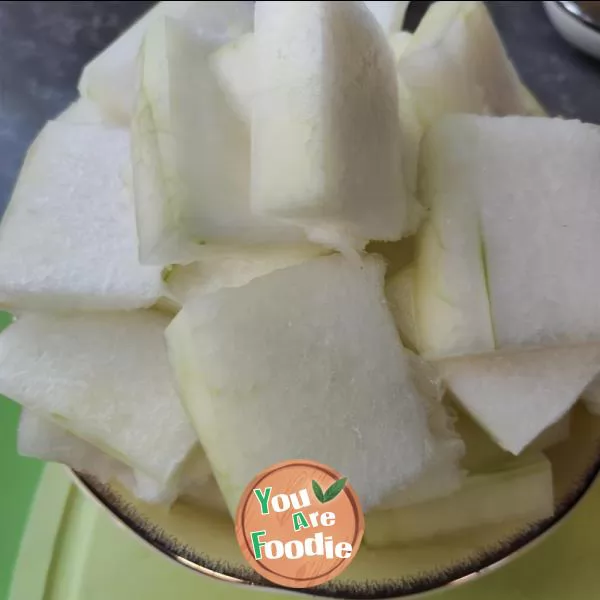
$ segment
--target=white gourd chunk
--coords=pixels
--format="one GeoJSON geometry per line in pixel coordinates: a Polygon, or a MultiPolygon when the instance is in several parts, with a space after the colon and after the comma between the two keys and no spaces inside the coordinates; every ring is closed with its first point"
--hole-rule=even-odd
{"type": "Polygon", "coordinates": [[[121,313],[23,314],[0,335],[0,392],[27,408],[43,414],[112,457],[168,487],[177,479],[181,467],[198,442],[173,386],[163,335],[169,319],[156,311],[131,311],[121,313]]]}
{"type": "Polygon", "coordinates": [[[407,50],[411,41],[413,36],[410,32],[404,31],[397,31],[388,36],[388,40],[392,48],[395,59],[399,61],[405,50],[407,50]]]}
{"type": "Polygon", "coordinates": [[[433,126],[422,142],[421,167],[421,199],[430,210],[429,218],[418,234],[414,288],[419,349],[423,355],[431,358],[456,354],[474,353],[494,350],[495,344],[486,281],[485,258],[478,212],[468,196],[454,192],[453,185],[460,187],[462,182],[458,180],[457,168],[467,185],[472,174],[466,174],[464,153],[451,151],[456,149],[454,129],[433,126]]]}
{"type": "MultiPolygon", "coordinates": [[[[597,301],[600,278],[595,257],[600,255],[600,205],[597,200],[600,183],[600,127],[570,120],[527,117],[499,118],[461,115],[445,118],[432,128],[426,142],[425,184],[434,214],[442,206],[446,227],[460,223],[464,214],[480,225],[482,254],[485,263],[495,341],[498,348],[528,345],[568,344],[598,339],[600,335],[600,305],[597,301]],[[560,152],[547,153],[548,148],[562,148],[560,152]]],[[[461,268],[473,272],[474,246],[457,256],[461,268]]],[[[444,243],[461,244],[458,228],[452,241],[444,238],[444,243]]],[[[437,277],[451,278],[451,271],[442,267],[437,277]]],[[[462,237],[467,237],[469,229],[462,228],[462,237]]]]}
{"type": "Polygon", "coordinates": [[[383,294],[384,263],[372,257],[358,265],[339,256],[319,258],[260,277],[241,287],[225,289],[204,296],[185,306],[167,330],[167,341],[180,392],[232,515],[248,481],[258,472],[279,461],[297,458],[313,459],[332,466],[348,477],[364,508],[374,506],[387,495],[417,479],[432,456],[433,439],[428,427],[425,404],[411,377],[408,359],[397,334],[383,294]]]}
{"type": "Polygon", "coordinates": [[[66,122],[74,124],[93,125],[103,124],[106,126],[111,126],[116,127],[116,125],[105,119],[96,104],[85,98],[78,98],[57,116],[55,120],[61,122],[66,122]]]}
{"type": "Polygon", "coordinates": [[[444,387],[434,367],[414,355],[409,354],[412,374],[415,385],[426,405],[429,429],[434,438],[432,457],[420,476],[412,483],[405,488],[395,492],[385,498],[377,509],[399,508],[449,495],[459,489],[463,483],[466,473],[461,465],[466,449],[465,444],[455,428],[455,417],[452,410],[442,402],[444,387]]]}
{"type": "MultiPolygon", "coordinates": [[[[504,450],[492,439],[487,431],[480,426],[460,407],[457,407],[458,417],[455,427],[460,437],[465,442],[466,452],[460,464],[470,473],[489,472],[513,459],[514,455],[504,450]]],[[[562,418],[539,434],[526,448],[523,452],[543,451],[568,439],[570,432],[570,412],[562,418]]]]}
{"type": "Polygon", "coordinates": [[[401,30],[403,26],[404,18],[410,2],[399,0],[390,1],[370,0],[365,0],[365,4],[374,16],[386,34],[392,34],[401,30]]]}
{"type": "Polygon", "coordinates": [[[398,330],[405,345],[414,350],[422,346],[419,340],[419,330],[417,322],[417,308],[415,294],[415,285],[416,269],[413,264],[409,264],[390,277],[386,284],[386,295],[396,323],[398,330]]]}
{"type": "Polygon", "coordinates": [[[125,464],[109,456],[88,442],[70,432],[43,415],[23,408],[19,424],[18,437],[18,451],[20,455],[49,462],[61,463],[104,484],[119,482],[138,498],[149,503],[168,503],[174,500],[174,492],[141,473],[137,473],[125,464]]]}
{"type": "Polygon", "coordinates": [[[584,389],[597,373],[600,362],[600,344],[503,351],[483,355],[440,360],[436,364],[442,377],[460,404],[490,435],[502,448],[517,455],[549,427],[561,419],[573,406],[584,389]]]}
{"type": "Polygon", "coordinates": [[[134,210],[122,178],[122,169],[129,157],[129,144],[127,131],[96,124],[85,125],[54,121],[46,125],[28,152],[11,200],[0,226],[0,303],[10,307],[41,309],[59,309],[118,310],[152,306],[164,292],[159,268],[140,265],[138,260],[134,210]]]}
{"type": "Polygon", "coordinates": [[[252,149],[251,204],[255,212],[288,219],[305,227],[311,239],[338,249],[362,248],[368,240],[398,240],[408,229],[408,207],[411,201],[403,173],[403,135],[398,114],[398,93],[393,54],[383,32],[370,12],[359,2],[294,2],[270,1],[256,3],[254,35],[257,87],[252,116],[252,149]]]}
{"type": "Polygon", "coordinates": [[[252,109],[256,87],[256,79],[255,46],[253,33],[250,32],[218,49],[210,58],[212,67],[221,86],[227,94],[227,98],[238,115],[244,122],[250,125],[252,116],[252,109]]]}
{"type": "Polygon", "coordinates": [[[238,287],[246,284],[254,279],[268,274],[276,270],[302,263],[323,253],[323,249],[317,246],[301,246],[296,248],[292,247],[284,247],[254,250],[250,248],[243,252],[227,256],[207,258],[187,265],[175,265],[167,277],[167,286],[170,296],[178,305],[182,306],[201,295],[214,292],[226,287],[238,287]]]}
{"type": "Polygon", "coordinates": [[[399,74],[412,93],[419,116],[424,126],[429,126],[445,114],[461,113],[505,115],[544,115],[543,111],[522,83],[504,48],[500,37],[484,3],[477,1],[446,1],[434,3],[424,16],[399,63],[399,74]]]}
{"type": "Polygon", "coordinates": [[[199,499],[210,499],[215,493],[207,494],[212,489],[210,468],[199,446],[191,453],[182,470],[178,481],[167,487],[141,472],[135,470],[106,454],[93,445],[54,422],[48,417],[23,408],[20,419],[18,433],[18,451],[20,455],[45,461],[61,463],[80,473],[90,476],[102,483],[121,483],[139,499],[145,502],[155,504],[171,504],[180,496],[195,495],[199,499]]]}
{"type": "Polygon", "coordinates": [[[124,33],[84,67],[78,87],[81,95],[96,103],[106,118],[116,123],[127,126],[132,116],[136,90],[136,61],[143,38],[147,30],[157,21],[166,16],[177,19],[215,44],[223,43],[252,29],[253,19],[253,7],[251,2],[235,1],[189,1],[171,0],[160,2],[137,21],[124,33]]]}
{"type": "Polygon", "coordinates": [[[495,524],[517,522],[521,524],[533,524],[554,515],[554,500],[551,463],[540,453],[518,457],[496,472],[469,476],[461,489],[449,496],[393,510],[373,511],[365,516],[365,545],[376,548],[394,545],[405,545],[453,534],[467,535],[469,531],[495,524]]]}
{"type": "Polygon", "coordinates": [[[210,63],[213,45],[174,20],[164,18],[153,23],[144,37],[139,64],[140,85],[131,127],[134,189],[141,262],[163,265],[191,262],[200,256],[205,244],[237,245],[299,242],[305,239],[301,229],[251,214],[249,199],[250,140],[248,129],[229,104],[210,63]]]}
{"type": "Polygon", "coordinates": [[[101,482],[106,483],[125,474],[130,474],[130,468],[114,458],[107,455],[88,442],[76,436],[52,421],[42,413],[38,413],[27,409],[22,409],[18,432],[18,451],[20,455],[41,460],[60,463],[67,465],[76,471],[91,475],[101,482]]]}

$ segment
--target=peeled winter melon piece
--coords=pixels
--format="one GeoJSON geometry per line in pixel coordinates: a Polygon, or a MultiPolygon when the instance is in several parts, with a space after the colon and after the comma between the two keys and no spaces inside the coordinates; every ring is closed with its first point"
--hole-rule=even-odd
{"type": "MultiPolygon", "coordinates": [[[[597,198],[600,187],[600,171],[597,166],[600,155],[600,127],[571,120],[530,117],[508,117],[502,118],[462,115],[445,118],[432,128],[426,140],[425,187],[434,214],[443,206],[446,226],[456,225],[455,237],[464,216],[480,223],[481,244],[496,344],[498,348],[579,343],[600,339],[600,304],[597,300],[600,283],[596,258],[600,253],[600,205],[597,198]]],[[[460,269],[474,273],[475,245],[469,251],[456,256],[460,269]]],[[[437,272],[457,285],[456,270],[443,265],[437,272]]],[[[470,235],[470,230],[463,226],[463,238],[470,235]]]]}
{"type": "MultiPolygon", "coordinates": [[[[386,496],[377,506],[377,510],[388,510],[417,504],[450,495],[460,488],[464,481],[465,473],[460,469],[459,464],[452,458],[445,456],[443,451],[435,451],[436,455],[430,462],[422,474],[412,483],[408,485],[403,489],[386,496]]],[[[457,448],[461,443],[459,439],[456,443],[457,448]]]]}
{"type": "Polygon", "coordinates": [[[197,443],[197,438],[182,407],[173,385],[163,337],[169,318],[156,311],[131,311],[96,313],[25,313],[0,335],[0,391],[28,409],[44,414],[63,427],[97,447],[105,453],[168,487],[177,477],[181,466],[197,443]]]}
{"type": "Polygon", "coordinates": [[[377,509],[399,508],[449,495],[459,489],[463,482],[466,474],[461,465],[465,450],[465,444],[455,428],[455,414],[443,401],[444,387],[434,367],[416,356],[409,353],[410,372],[416,387],[426,406],[429,429],[434,439],[432,456],[420,476],[405,488],[395,492],[386,497],[377,509]]]}
{"type": "MultiPolygon", "coordinates": [[[[403,133],[403,168],[406,186],[414,200],[407,205],[407,223],[404,234],[409,235],[416,233],[424,216],[423,207],[419,201],[418,180],[418,170],[421,140],[424,132],[423,126],[419,120],[417,109],[414,103],[414,98],[409,89],[401,78],[397,76],[398,96],[398,111],[401,129],[403,133]]],[[[391,46],[398,62],[400,52],[404,53],[409,44],[401,44],[390,41],[391,46]]]]}
{"type": "MultiPolygon", "coordinates": [[[[401,128],[404,137],[403,152],[403,166],[406,185],[411,194],[415,196],[415,201],[408,203],[408,222],[405,234],[410,235],[416,233],[423,220],[425,213],[418,197],[418,168],[420,144],[424,131],[423,125],[420,121],[414,97],[410,89],[402,78],[397,73],[398,93],[398,105],[401,128]]],[[[393,53],[397,70],[403,55],[411,47],[413,34],[405,31],[397,31],[388,36],[388,41],[393,53]]]]}
{"type": "Polygon", "coordinates": [[[232,515],[248,481],[263,469],[279,461],[300,458],[317,460],[347,475],[364,508],[375,506],[387,495],[417,479],[432,455],[433,438],[427,423],[426,408],[409,372],[408,357],[400,342],[383,293],[384,262],[371,256],[358,265],[338,255],[314,259],[258,278],[241,287],[224,289],[198,298],[184,307],[166,331],[170,358],[181,395],[232,515]]]}
{"type": "Polygon", "coordinates": [[[369,10],[358,2],[298,2],[270,1],[256,3],[254,35],[257,87],[252,116],[251,203],[255,212],[288,219],[305,227],[311,239],[338,249],[361,248],[370,240],[399,240],[407,230],[409,195],[403,174],[404,140],[398,116],[398,90],[393,56],[384,34],[369,10]]]}
{"type": "MultiPolygon", "coordinates": [[[[444,154],[443,161],[435,151],[438,141],[429,134],[423,142],[422,158],[423,180],[421,197],[430,210],[429,218],[417,235],[416,270],[414,280],[414,300],[416,308],[416,339],[420,353],[429,358],[489,351],[495,349],[495,342],[487,289],[485,256],[478,212],[467,199],[457,194],[449,193],[446,188],[447,177],[454,177],[455,162],[462,162],[460,155],[444,154]]],[[[444,134],[437,128],[436,135],[444,134]]]]}
{"type": "MultiPolygon", "coordinates": [[[[253,106],[257,92],[257,82],[255,62],[255,43],[253,33],[249,33],[217,50],[211,57],[212,67],[232,106],[240,117],[247,123],[251,122],[253,106]]],[[[418,151],[419,142],[422,132],[409,90],[398,80],[398,104],[401,128],[404,133],[403,156],[402,166],[404,171],[406,185],[411,194],[416,194],[418,151]]],[[[409,235],[415,233],[423,217],[423,211],[416,199],[411,198],[409,202],[405,234],[409,235]]],[[[411,33],[398,31],[389,36],[389,43],[397,60],[408,45],[411,33]]]]}
{"type": "MultiPolygon", "coordinates": [[[[247,123],[251,122],[253,106],[257,92],[255,57],[255,45],[253,33],[249,33],[217,50],[211,57],[212,67],[232,106],[240,117],[247,123]]],[[[422,132],[409,90],[398,79],[398,104],[401,128],[404,132],[403,159],[402,163],[407,187],[412,194],[416,194],[418,151],[419,142],[422,132]]],[[[412,199],[409,203],[405,235],[415,233],[423,217],[423,211],[416,199],[412,199]]],[[[388,40],[397,61],[410,42],[411,33],[399,31],[389,36],[388,40]]]]}
{"type": "Polygon", "coordinates": [[[410,2],[408,1],[389,1],[365,0],[364,3],[371,12],[385,32],[391,34],[401,30],[403,25],[405,14],[410,2]]]}
{"type": "Polygon", "coordinates": [[[140,472],[136,472],[123,463],[109,456],[88,442],[70,432],[43,415],[27,409],[23,409],[20,418],[18,434],[18,451],[21,455],[49,462],[61,463],[80,473],[92,476],[101,483],[120,482],[141,500],[150,503],[171,504],[180,495],[194,494],[199,497],[201,492],[203,498],[211,480],[208,464],[200,448],[191,453],[184,466],[178,481],[168,488],[140,472]]]}
{"type": "Polygon", "coordinates": [[[415,295],[415,285],[416,269],[413,264],[409,264],[389,278],[386,284],[386,295],[399,332],[404,344],[413,349],[421,347],[417,323],[417,309],[415,295]]]}
{"type": "Polygon", "coordinates": [[[119,477],[118,481],[128,489],[138,498],[146,503],[163,505],[169,507],[178,500],[191,494],[199,496],[202,491],[203,497],[207,496],[207,500],[212,498],[205,490],[210,485],[211,475],[210,466],[200,446],[196,444],[189,453],[186,459],[178,471],[177,475],[166,483],[159,482],[155,478],[147,476],[143,471],[129,469],[126,473],[119,477]]]}
{"type": "Polygon", "coordinates": [[[252,109],[256,87],[255,46],[253,33],[249,32],[218,49],[210,58],[212,67],[221,86],[226,93],[228,100],[240,118],[249,125],[252,117],[252,109]]]}
{"type": "Polygon", "coordinates": [[[251,2],[235,1],[164,1],[159,3],[136,22],[130,28],[90,62],[84,68],[79,84],[80,94],[98,104],[106,118],[123,125],[127,125],[131,119],[136,89],[135,84],[136,61],[143,37],[151,25],[165,16],[177,19],[193,30],[197,31],[214,44],[223,43],[252,29],[253,9],[251,2]]]}
{"type": "Polygon", "coordinates": [[[254,13],[253,2],[243,0],[239,1],[233,0],[204,0],[193,2],[189,9],[179,21],[184,24],[205,39],[212,41],[213,45],[218,47],[240,37],[253,29],[254,13]]]}
{"type": "Polygon", "coordinates": [[[600,362],[600,344],[564,346],[503,351],[482,355],[441,360],[435,363],[441,376],[460,404],[490,435],[502,448],[514,454],[518,454],[545,430],[558,421],[571,409],[584,389],[597,373],[600,362]]]}
{"type": "Polygon", "coordinates": [[[98,105],[107,118],[126,127],[131,117],[135,93],[135,71],[136,59],[144,34],[152,22],[166,14],[175,17],[181,17],[195,3],[191,1],[174,1],[172,2],[160,2],[152,9],[145,14],[103,51],[85,66],[78,85],[80,94],[98,105]]]}
{"type": "MultiPolygon", "coordinates": [[[[229,100],[243,120],[250,123],[252,114],[252,106],[257,89],[255,59],[255,47],[254,34],[249,32],[216,50],[211,57],[211,64],[221,85],[226,92],[229,100]]],[[[404,51],[408,46],[412,38],[412,34],[406,31],[396,31],[387,37],[395,59],[399,60],[404,51]]]]}
{"type": "Polygon", "coordinates": [[[148,503],[161,503],[172,501],[172,494],[157,482],[142,474],[137,477],[132,469],[118,460],[114,459],[84,440],[71,433],[48,418],[27,409],[23,409],[19,423],[18,438],[18,451],[20,455],[45,461],[61,463],[68,466],[76,471],[93,477],[101,483],[120,482],[138,498],[148,503]]]}
{"type": "Polygon", "coordinates": [[[305,239],[301,229],[251,214],[249,200],[250,141],[248,129],[231,108],[210,65],[211,45],[175,21],[165,18],[154,22],[145,36],[140,57],[140,71],[141,83],[132,124],[133,173],[140,255],[142,263],[165,265],[173,263],[184,264],[198,258],[205,244],[237,245],[299,242],[305,239]]]}
{"type": "Polygon", "coordinates": [[[419,331],[423,344],[421,351],[429,356],[473,353],[498,348],[584,342],[597,338],[600,331],[600,308],[595,301],[597,275],[593,258],[600,250],[600,240],[597,235],[600,219],[594,192],[600,184],[600,174],[595,167],[595,158],[600,152],[600,128],[575,121],[528,117],[499,118],[464,115],[446,117],[431,128],[423,143],[423,202],[432,208],[430,222],[422,229],[417,262],[417,298],[419,331]],[[571,148],[567,158],[560,156],[549,158],[544,148],[558,148],[566,145],[571,148]],[[565,189],[569,189],[570,203],[564,203],[565,189]]]}
{"type": "MultiPolygon", "coordinates": [[[[470,473],[488,472],[515,458],[512,454],[503,449],[490,437],[489,433],[480,426],[463,410],[457,407],[458,418],[455,425],[458,434],[465,444],[466,450],[460,465],[470,473]]],[[[564,441],[570,436],[570,412],[558,421],[540,433],[523,451],[528,452],[536,451],[540,452],[564,441]]]]}
{"type": "Polygon", "coordinates": [[[125,473],[130,474],[130,469],[118,460],[105,454],[89,443],[69,432],[43,415],[27,409],[22,409],[19,423],[17,448],[20,455],[45,461],[62,463],[77,471],[92,475],[103,483],[107,483],[112,479],[121,476],[125,473]]]}
{"type": "Polygon", "coordinates": [[[411,42],[401,58],[399,66],[399,75],[412,92],[419,116],[424,126],[429,126],[445,114],[462,113],[504,115],[541,115],[543,111],[530,92],[523,85],[504,48],[498,33],[484,3],[475,1],[446,1],[436,3],[428,10],[414,34],[411,42]]]}
{"type": "MultiPolygon", "coordinates": [[[[487,289],[485,253],[478,211],[469,198],[451,191],[457,168],[462,173],[466,168],[466,160],[462,152],[451,153],[445,149],[455,145],[454,130],[447,127],[433,126],[421,142],[420,200],[429,208],[429,218],[418,233],[413,296],[416,308],[416,334],[419,352],[430,358],[452,355],[485,352],[495,349],[495,343],[487,289]]],[[[411,295],[396,298],[401,303],[403,299],[410,301],[411,295]]]]}
{"type": "Polygon", "coordinates": [[[11,200],[0,226],[0,303],[10,307],[70,310],[75,309],[102,310],[131,309],[150,306],[164,293],[159,268],[140,266],[137,255],[134,209],[123,185],[120,170],[128,159],[129,149],[128,135],[126,131],[99,125],[82,125],[55,121],[47,124],[28,152],[11,200]]]}
{"type": "Polygon", "coordinates": [[[442,536],[459,533],[494,524],[526,520],[532,524],[551,517],[554,511],[552,472],[551,464],[542,453],[534,453],[517,458],[496,472],[469,476],[460,490],[446,497],[393,510],[374,511],[367,514],[365,521],[365,543],[372,547],[409,544],[442,536]]]}
{"type": "Polygon", "coordinates": [[[389,35],[388,39],[389,43],[392,48],[395,59],[399,61],[404,52],[408,48],[413,36],[410,32],[404,31],[397,31],[389,35]]]}
{"type": "MultiPolygon", "coordinates": [[[[251,122],[253,106],[257,92],[257,83],[255,61],[255,48],[254,35],[249,33],[217,50],[211,57],[212,67],[232,106],[240,117],[247,123],[251,122]]],[[[398,81],[398,104],[401,128],[404,132],[404,151],[402,164],[408,189],[412,194],[416,194],[418,150],[419,140],[423,133],[408,89],[398,81]]],[[[423,216],[422,210],[418,202],[413,199],[409,205],[405,234],[415,233],[423,216]]],[[[408,44],[411,34],[407,32],[397,32],[389,37],[389,43],[397,60],[408,44]]]]}
{"type": "Polygon", "coordinates": [[[167,278],[167,287],[173,300],[181,305],[191,302],[195,297],[227,287],[238,287],[246,284],[254,279],[268,274],[276,270],[299,264],[316,257],[323,253],[323,249],[317,246],[307,246],[260,249],[251,249],[229,256],[208,258],[186,265],[175,265],[167,278]]]}
{"type": "Polygon", "coordinates": [[[114,125],[105,119],[102,114],[97,105],[85,98],[79,98],[73,102],[62,112],[56,117],[56,121],[85,125],[97,125],[102,124],[106,126],[114,125]]]}

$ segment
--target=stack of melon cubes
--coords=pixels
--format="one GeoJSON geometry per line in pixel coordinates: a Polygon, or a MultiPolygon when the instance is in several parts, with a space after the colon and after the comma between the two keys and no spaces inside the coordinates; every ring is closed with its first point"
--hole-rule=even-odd
{"type": "Polygon", "coordinates": [[[312,458],[347,475],[367,515],[366,543],[375,546],[408,543],[491,524],[551,517],[554,509],[551,466],[543,451],[569,437],[569,413],[583,393],[590,411],[600,412],[600,305],[598,301],[600,240],[600,128],[577,121],[548,118],[521,82],[482,2],[434,3],[413,35],[401,30],[406,2],[177,1],[160,3],[83,69],[79,100],[42,129],[28,153],[0,229],[0,304],[15,317],[0,337],[0,391],[23,405],[18,444],[22,454],[65,464],[100,481],[119,484],[144,501],[167,504],[182,500],[235,513],[243,489],[258,472],[282,460],[312,458]]]}

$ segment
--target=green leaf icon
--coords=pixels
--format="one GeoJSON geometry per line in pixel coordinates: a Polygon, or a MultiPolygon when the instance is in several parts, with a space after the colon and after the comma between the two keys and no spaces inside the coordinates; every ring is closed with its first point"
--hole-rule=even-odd
{"type": "Polygon", "coordinates": [[[312,484],[313,491],[317,499],[322,503],[326,503],[334,499],[341,493],[344,488],[347,481],[347,477],[344,477],[334,482],[324,493],[318,482],[313,479],[312,484]]]}
{"type": "Polygon", "coordinates": [[[322,489],[317,481],[313,480],[312,483],[312,488],[315,495],[319,502],[323,503],[325,502],[323,490],[322,489]]]}
{"type": "Polygon", "coordinates": [[[324,498],[324,502],[329,502],[335,498],[341,493],[344,488],[347,481],[347,477],[343,477],[335,482],[325,491],[324,498]]]}

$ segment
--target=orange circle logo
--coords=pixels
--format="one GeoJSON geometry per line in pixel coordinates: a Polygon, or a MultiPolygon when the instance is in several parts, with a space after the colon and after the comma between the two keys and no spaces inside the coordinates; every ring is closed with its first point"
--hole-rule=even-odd
{"type": "Polygon", "coordinates": [[[236,517],[236,536],[244,557],[255,571],[275,584],[295,588],[308,588],[327,582],[346,569],[358,551],[364,531],[364,519],[358,498],[346,478],[327,466],[309,460],[292,460],[277,464],[259,474],[247,487],[239,504],[236,517]]]}

